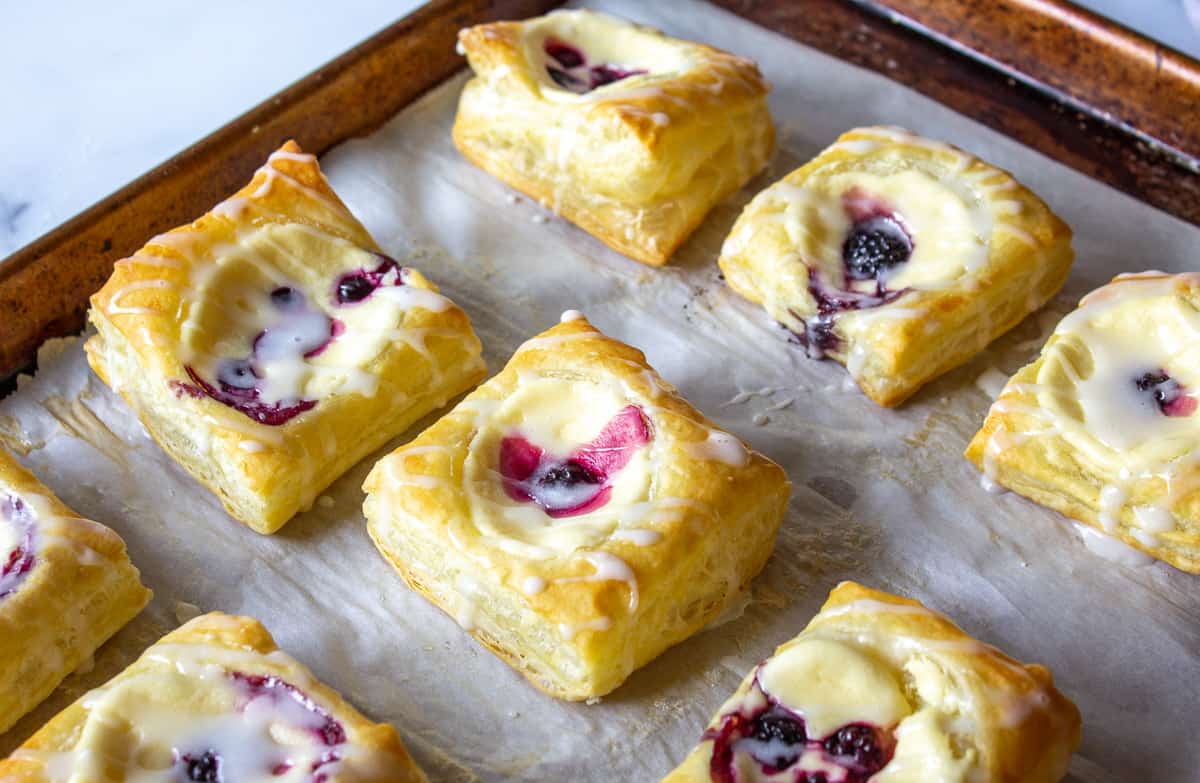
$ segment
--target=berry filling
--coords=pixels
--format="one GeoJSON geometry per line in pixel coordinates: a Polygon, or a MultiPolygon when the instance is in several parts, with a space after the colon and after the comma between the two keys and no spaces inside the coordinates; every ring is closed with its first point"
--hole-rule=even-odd
{"type": "Polygon", "coordinates": [[[0,562],[0,599],[16,592],[25,574],[32,570],[35,564],[33,540],[33,515],[28,506],[19,498],[7,494],[0,501],[0,524],[7,524],[13,526],[16,532],[16,544],[7,554],[0,562]]]}
{"type": "Polygon", "coordinates": [[[179,759],[183,766],[186,780],[198,783],[223,783],[221,775],[221,760],[214,750],[209,749],[197,757],[190,754],[182,754],[179,759]]]}
{"type": "Polygon", "coordinates": [[[579,48],[555,38],[547,38],[543,48],[551,62],[546,67],[548,75],[559,86],[574,93],[581,94],[635,75],[646,74],[646,70],[604,63],[589,66],[584,52],[579,48]]]}
{"type": "Polygon", "coordinates": [[[1159,370],[1148,372],[1134,380],[1134,384],[1139,392],[1151,395],[1160,413],[1172,417],[1188,417],[1197,410],[1198,403],[1196,398],[1188,394],[1184,386],[1170,376],[1165,370],[1159,370]]]}
{"type": "Polygon", "coordinates": [[[902,227],[894,218],[881,216],[871,218],[855,225],[843,244],[842,254],[848,277],[853,280],[863,280],[878,279],[884,272],[909,260],[912,252],[912,243],[902,227]]]}
{"type": "Polygon", "coordinates": [[[867,193],[856,186],[842,196],[843,210],[853,224],[842,243],[841,258],[844,270],[841,288],[880,297],[884,295],[886,278],[890,270],[909,261],[914,250],[914,242],[902,218],[896,210],[882,200],[867,193]],[[854,284],[863,281],[873,281],[873,285],[863,286],[854,284]]]}
{"type": "MultiPolygon", "coordinates": [[[[260,400],[266,363],[282,359],[308,359],[319,355],[345,331],[345,325],[340,321],[311,306],[303,293],[292,286],[282,286],[270,292],[269,303],[278,316],[276,324],[265,329],[254,337],[248,358],[224,358],[217,364],[215,382],[206,381],[191,365],[184,366],[191,382],[171,381],[174,392],[198,398],[206,396],[232,408],[262,424],[277,426],[314,407],[318,402],[305,399],[271,402],[260,400]]],[[[343,275],[334,283],[334,300],[338,306],[351,306],[367,299],[380,287],[404,285],[404,269],[392,259],[379,253],[373,253],[380,261],[373,270],[361,269],[343,275]]]]}
{"type": "Polygon", "coordinates": [[[843,726],[823,741],[822,746],[825,752],[840,764],[860,770],[869,776],[882,769],[890,758],[890,753],[885,754],[885,749],[879,729],[865,724],[857,723],[843,726]]]}
{"type": "Polygon", "coordinates": [[[379,260],[379,264],[372,270],[360,269],[341,276],[335,284],[335,301],[342,306],[351,305],[367,299],[380,287],[404,285],[404,268],[399,266],[396,261],[380,253],[373,253],[379,260]]]}
{"type": "MultiPolygon", "coordinates": [[[[309,767],[312,783],[327,783],[331,770],[322,769],[342,759],[337,747],[348,742],[344,726],[298,688],[273,676],[233,673],[231,676],[241,692],[242,700],[238,711],[246,712],[253,704],[256,710],[266,709],[279,716],[279,722],[297,727],[307,733],[321,746],[330,748],[315,759],[309,767]]],[[[218,750],[209,747],[198,753],[176,753],[175,765],[181,767],[185,780],[200,783],[238,783],[226,778],[230,775],[247,774],[247,770],[225,770],[226,763],[218,750]]],[[[295,761],[286,758],[270,763],[270,775],[276,777],[285,775],[295,767],[295,761]]]]}
{"type": "Polygon", "coordinates": [[[514,500],[538,504],[551,518],[571,517],[601,508],[611,496],[611,480],[632,458],[638,449],[649,443],[651,436],[649,424],[638,405],[628,405],[608,422],[596,438],[565,457],[553,455],[519,435],[506,436],[500,444],[499,469],[506,494],[514,500]]]}
{"type": "Polygon", "coordinates": [[[740,710],[725,715],[718,727],[708,729],[701,738],[713,742],[710,773],[714,783],[740,783],[738,756],[747,757],[757,764],[763,776],[775,776],[787,771],[789,783],[865,783],[889,763],[895,751],[895,739],[890,731],[862,723],[846,724],[824,738],[810,737],[803,717],[792,711],[764,692],[756,679],[753,685],[765,698],[766,705],[748,714],[740,710]],[[840,769],[837,773],[827,772],[829,765],[840,769]],[[823,769],[805,769],[815,763],[823,769]]]}
{"type": "Polygon", "coordinates": [[[241,706],[243,710],[253,702],[264,700],[273,707],[286,711],[304,722],[304,727],[324,746],[334,746],[343,744],[348,740],[344,727],[323,708],[297,687],[274,676],[235,673],[231,676],[241,687],[246,702],[241,706]],[[299,706],[300,712],[286,708],[299,706]]]}
{"type": "Polygon", "coordinates": [[[841,247],[842,273],[840,282],[831,285],[822,280],[815,270],[810,268],[808,291],[817,306],[817,315],[803,318],[793,311],[792,315],[804,323],[803,333],[792,332],[811,358],[823,358],[841,343],[834,330],[837,317],[841,312],[868,309],[887,304],[906,293],[907,289],[890,290],[885,286],[888,272],[912,258],[913,242],[900,216],[885,203],[855,187],[843,196],[843,209],[853,224],[841,247]]]}

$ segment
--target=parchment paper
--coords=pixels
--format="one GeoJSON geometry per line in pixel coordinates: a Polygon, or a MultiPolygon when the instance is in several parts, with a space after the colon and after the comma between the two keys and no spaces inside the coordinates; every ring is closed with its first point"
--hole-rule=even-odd
{"type": "MultiPolygon", "coordinates": [[[[50,487],[77,510],[117,529],[157,597],[149,609],[100,652],[93,670],[73,676],[55,696],[0,740],[6,753],[79,693],[118,671],[159,635],[201,609],[245,613],[263,619],[280,643],[374,718],[395,722],[434,781],[655,781],[688,753],[710,716],[748,669],[803,627],[835,582],[849,578],[921,599],[1018,658],[1047,664],[1084,714],[1084,743],[1071,768],[1074,781],[1196,781],[1200,711],[1200,579],[1159,564],[1129,569],[1091,554],[1063,518],[1014,495],[989,495],[960,453],[984,416],[996,378],[1030,360],[1055,322],[1081,295],[1121,271],[1195,269],[1196,229],[1083,177],[878,75],[856,69],[702,3],[608,0],[590,4],[758,59],[770,82],[782,147],[769,171],[713,213],[667,268],[654,270],[627,260],[465,162],[452,148],[449,130],[464,74],[426,96],[369,139],[347,143],[322,160],[335,188],[389,252],[420,267],[471,315],[494,372],[523,340],[552,324],[563,309],[580,308],[604,331],[644,349],[654,365],[698,407],[786,467],[796,489],[775,553],[742,614],[666,653],[597,705],[559,703],[541,694],[404,586],[369,543],[360,510],[362,480],[375,458],[366,459],[275,537],[261,537],[231,521],[212,498],[161,453],[122,403],[87,371],[78,340],[46,347],[37,376],[0,404],[0,431],[50,487]],[[736,297],[717,279],[716,251],[742,205],[758,190],[807,159],[852,125],[894,122],[962,146],[1016,173],[1073,226],[1078,259],[1064,295],[970,364],[932,384],[899,411],[881,410],[847,384],[845,371],[833,363],[808,361],[759,310],[736,297]]],[[[430,417],[392,445],[408,440],[436,417],[430,417]]]]}

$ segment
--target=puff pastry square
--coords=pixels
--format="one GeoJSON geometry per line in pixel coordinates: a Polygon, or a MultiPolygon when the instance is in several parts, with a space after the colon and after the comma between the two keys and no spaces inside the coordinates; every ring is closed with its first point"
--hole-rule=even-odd
{"type": "Polygon", "coordinates": [[[139,571],[130,562],[122,539],[107,527],[78,517],[4,450],[0,448],[0,734],[47,697],[64,678],[86,661],[106,640],[140,612],[152,595],[141,585],[139,571]]]}
{"type": "Polygon", "coordinates": [[[634,670],[713,621],[767,562],[791,490],[783,469],[712,424],[651,369],[640,351],[603,335],[578,313],[568,312],[560,324],[524,344],[501,373],[485,383],[430,429],[377,463],[365,482],[368,529],[377,546],[410,586],[457,619],[464,628],[548,694],[567,700],[590,699],[613,691],[634,670]]]}
{"type": "Polygon", "coordinates": [[[427,780],[413,762],[393,726],[370,722],[302,665],[277,648],[268,631],[255,619],[213,613],[197,618],[162,638],[124,671],[59,714],[0,765],[0,780],[16,783],[66,783],[70,781],[196,781],[200,783],[239,783],[274,780],[302,783],[423,783],[427,780]]]}
{"type": "Polygon", "coordinates": [[[807,628],[753,670],[713,718],[699,745],[663,783],[752,783],[756,781],[808,783],[1053,783],[1063,778],[1080,738],[1080,713],[1053,685],[1051,674],[1041,665],[1022,664],[967,635],[949,620],[914,601],[845,582],[837,586],[807,628]]]}
{"type": "Polygon", "coordinates": [[[536,199],[619,252],[649,265],[663,265],[715,204],[739,188],[764,167],[774,148],[774,130],[765,100],[769,88],[752,62],[704,45],[671,38],[658,31],[587,10],[569,10],[519,22],[497,22],[462,30],[458,42],[476,76],[464,88],[453,130],[454,142],[466,158],[511,186],[536,199]]]}
{"type": "Polygon", "coordinates": [[[1061,321],[1037,359],[1010,379],[965,454],[992,481],[1183,570],[1200,574],[1200,412],[1200,274],[1168,275],[1158,272],[1121,276],[1085,297],[1077,309],[1061,321]]]}
{"type": "Polygon", "coordinates": [[[952,146],[926,139],[898,128],[874,127],[849,130],[816,158],[757,195],[745,209],[723,245],[719,264],[730,286],[747,299],[760,304],[816,358],[830,357],[843,364],[868,397],[882,406],[898,405],[931,379],[963,363],[1045,303],[1063,286],[1073,259],[1070,229],[1036,196],[1006,172],[952,146]]]}
{"type": "Polygon", "coordinates": [[[481,347],[467,316],[418,271],[386,256],[328,185],[315,159],[289,141],[261,167],[247,186],[195,222],[156,237],[130,258],[118,262],[110,280],[92,299],[90,318],[99,333],[85,344],[90,363],[101,379],[122,395],[154,439],[195,478],[214,492],[232,516],[260,533],[273,533],[356,462],[485,377],[481,347]]]}

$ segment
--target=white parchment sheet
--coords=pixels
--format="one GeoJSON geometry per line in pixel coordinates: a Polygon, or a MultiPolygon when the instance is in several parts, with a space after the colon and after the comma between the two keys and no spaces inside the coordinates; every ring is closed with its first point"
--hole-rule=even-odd
{"type": "MultiPolygon", "coordinates": [[[[785,466],[796,487],[775,553],[741,615],[670,650],[597,705],[565,704],[542,695],[404,585],[372,547],[364,530],[360,486],[374,456],[341,478],[316,506],[270,538],[230,521],[213,498],[162,454],[123,404],[87,371],[78,340],[47,347],[38,374],[0,404],[0,434],[66,503],[118,530],[157,597],[153,605],[50,700],[0,740],[0,754],[9,751],[71,699],[115,673],[159,635],[199,609],[251,614],[263,620],[281,644],[374,718],[394,722],[434,781],[656,781],[690,750],[710,716],[750,667],[802,628],[837,581],[849,578],[921,599],[1020,659],[1045,663],[1084,714],[1083,745],[1072,766],[1073,781],[1182,781],[1200,778],[1200,579],[1158,564],[1131,569],[1094,556],[1064,519],[1015,495],[988,495],[960,453],[985,415],[996,370],[1010,373],[1034,356],[1045,334],[1078,297],[1121,271],[1196,269],[1198,230],[1081,176],[878,75],[856,69],[702,3],[609,0],[590,4],[758,59],[774,88],[771,105],[780,130],[780,150],[769,172],[714,212],[668,267],[654,270],[627,260],[465,162],[452,147],[449,131],[463,74],[426,96],[370,138],[345,144],[322,160],[335,188],[390,253],[419,267],[470,314],[495,372],[522,341],[554,323],[565,308],[581,308],[602,330],[645,350],[654,366],[703,411],[785,466]],[[1075,228],[1076,265],[1063,296],[974,361],[929,386],[899,411],[882,410],[845,384],[846,372],[834,363],[809,361],[758,309],[738,299],[717,279],[716,252],[739,210],[754,192],[801,163],[853,125],[892,122],[958,144],[1016,173],[1075,228]]],[[[397,442],[409,440],[436,417],[431,416],[397,442]]]]}

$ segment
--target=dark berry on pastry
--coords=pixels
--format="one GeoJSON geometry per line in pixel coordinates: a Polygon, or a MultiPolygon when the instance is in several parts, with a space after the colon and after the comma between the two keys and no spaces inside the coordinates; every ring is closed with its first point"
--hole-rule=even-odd
{"type": "Polygon", "coordinates": [[[826,753],[843,766],[853,766],[856,771],[868,776],[876,773],[890,760],[885,757],[885,749],[880,740],[880,734],[876,728],[859,723],[841,727],[823,741],[823,747],[826,753]]]}
{"type": "Polygon", "coordinates": [[[514,500],[534,503],[543,508],[548,515],[555,518],[574,516],[592,511],[604,505],[611,494],[611,480],[632,458],[635,452],[651,440],[649,426],[640,408],[630,404],[609,421],[595,439],[566,457],[552,455],[520,435],[511,435],[503,439],[500,446],[498,465],[506,494],[514,500]]]}
{"type": "Polygon", "coordinates": [[[263,697],[274,703],[289,700],[299,705],[320,720],[319,725],[304,726],[325,746],[335,746],[347,742],[347,734],[342,724],[297,687],[274,676],[234,673],[231,677],[244,688],[245,702],[244,706],[263,697]]]}
{"type": "Polygon", "coordinates": [[[795,763],[805,751],[807,739],[803,720],[788,713],[781,709],[776,708],[757,716],[751,724],[750,737],[763,744],[752,750],[752,754],[760,763],[778,770],[785,769],[795,763]]]}
{"type": "Polygon", "coordinates": [[[628,69],[606,64],[594,66],[590,70],[590,88],[592,89],[619,81],[632,76],[647,73],[642,69],[628,69]]]}
{"type": "Polygon", "coordinates": [[[270,300],[275,307],[282,310],[290,310],[303,307],[305,300],[304,296],[294,288],[289,286],[275,288],[270,294],[270,300]]]}
{"type": "Polygon", "coordinates": [[[1137,391],[1152,395],[1158,409],[1163,415],[1175,417],[1190,416],[1197,408],[1197,399],[1186,393],[1185,387],[1162,369],[1145,373],[1134,381],[1137,391]]]}
{"type": "Polygon", "coordinates": [[[184,754],[180,759],[183,764],[187,781],[192,781],[196,783],[224,783],[221,773],[221,759],[213,750],[209,749],[199,756],[184,754]]]}
{"type": "Polygon", "coordinates": [[[15,592],[22,576],[32,570],[35,564],[35,557],[33,549],[33,519],[29,508],[20,498],[5,495],[0,501],[0,524],[12,524],[18,529],[18,543],[0,564],[0,599],[15,592]]]}
{"type": "Polygon", "coordinates": [[[366,298],[375,290],[375,286],[363,275],[353,275],[344,278],[339,282],[337,292],[337,299],[339,303],[357,302],[366,298]]]}
{"type": "Polygon", "coordinates": [[[335,300],[340,305],[350,305],[364,300],[371,296],[377,289],[386,285],[395,286],[403,285],[403,269],[393,259],[380,253],[373,253],[380,261],[373,270],[361,269],[342,275],[337,281],[335,287],[335,300]]]}
{"type": "Polygon", "coordinates": [[[544,47],[545,53],[564,68],[570,69],[584,65],[586,61],[584,54],[577,48],[558,39],[548,38],[545,42],[544,47]]]}
{"type": "Polygon", "coordinates": [[[556,84],[564,89],[578,93],[583,93],[632,76],[647,73],[644,69],[628,68],[606,63],[588,66],[587,58],[583,51],[577,47],[555,38],[547,38],[542,48],[553,63],[546,66],[547,73],[556,84]]]}
{"type": "Polygon", "coordinates": [[[854,226],[842,247],[843,259],[849,279],[860,280],[876,279],[883,272],[908,261],[912,252],[912,244],[904,230],[895,220],[884,217],[876,217],[854,226]]]}

